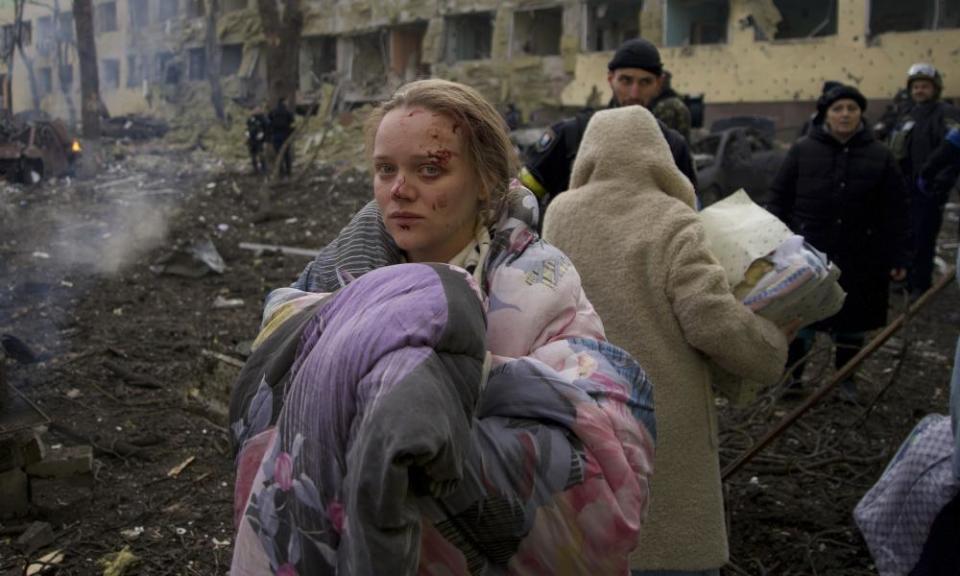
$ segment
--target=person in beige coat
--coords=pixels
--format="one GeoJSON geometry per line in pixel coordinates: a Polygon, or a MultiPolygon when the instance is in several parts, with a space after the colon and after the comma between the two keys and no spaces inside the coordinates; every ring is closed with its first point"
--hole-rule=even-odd
{"type": "Polygon", "coordinates": [[[720,479],[717,425],[711,381],[711,361],[731,374],[772,385],[784,371],[788,340],[778,326],[753,314],[732,295],[723,269],[706,247],[704,231],[694,207],[694,189],[678,169],[652,115],[639,105],[597,112],[588,126],[572,174],[571,189],[556,198],[546,215],[543,237],[567,253],[581,274],[584,290],[602,319],[610,342],[627,349],[648,373],[654,385],[658,431],[656,461],[651,490],[651,504],[640,544],[631,557],[633,574],[716,574],[729,558],[720,479]]]}

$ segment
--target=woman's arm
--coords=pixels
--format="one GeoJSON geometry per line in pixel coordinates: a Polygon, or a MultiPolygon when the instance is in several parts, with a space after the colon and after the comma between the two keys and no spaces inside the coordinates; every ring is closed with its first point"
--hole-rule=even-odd
{"type": "Polygon", "coordinates": [[[704,353],[725,370],[735,375],[765,384],[775,383],[781,376],[786,361],[787,339],[775,324],[756,315],[737,300],[731,291],[723,269],[707,248],[703,229],[696,214],[683,215],[666,253],[669,270],[666,287],[667,295],[685,338],[690,345],[704,353]]]}

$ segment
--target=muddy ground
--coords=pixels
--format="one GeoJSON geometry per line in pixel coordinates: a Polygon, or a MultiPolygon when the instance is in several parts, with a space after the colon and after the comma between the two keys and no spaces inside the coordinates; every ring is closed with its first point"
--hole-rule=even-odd
{"type": "MultiPolygon", "coordinates": [[[[17,336],[40,358],[32,364],[6,359],[7,380],[50,417],[44,437],[49,449],[90,443],[95,451],[93,487],[41,486],[32,516],[0,523],[0,574],[21,574],[27,559],[12,544],[27,522],[41,518],[53,524],[55,540],[30,558],[58,549],[64,553],[58,574],[100,574],[100,558],[127,547],[140,561],[127,574],[226,574],[232,550],[232,467],[224,418],[229,387],[258,328],[261,300],[270,289],[293,281],[309,257],[241,249],[241,241],[319,249],[370,196],[366,173],[350,168],[316,168],[293,187],[275,188],[268,212],[259,201],[261,181],[245,173],[247,168],[199,156],[146,150],[117,161],[93,182],[55,181],[32,187],[0,186],[0,332],[17,336]],[[186,251],[204,239],[212,241],[227,267],[220,274],[191,258],[186,251]]],[[[870,557],[851,519],[851,511],[909,430],[925,413],[947,411],[949,371],[957,335],[959,290],[952,285],[865,365],[860,376],[860,403],[850,405],[831,395],[727,483],[732,560],[725,574],[873,574],[870,557]]],[[[782,398],[776,388],[745,409],[721,405],[723,458],[726,465],[799,403],[782,398]]],[[[808,388],[828,377],[826,342],[819,342],[808,388]]],[[[942,241],[956,243],[956,212],[952,212],[942,241]]],[[[955,246],[943,250],[950,263],[955,246]]],[[[906,304],[897,300],[892,315],[906,304]]]]}

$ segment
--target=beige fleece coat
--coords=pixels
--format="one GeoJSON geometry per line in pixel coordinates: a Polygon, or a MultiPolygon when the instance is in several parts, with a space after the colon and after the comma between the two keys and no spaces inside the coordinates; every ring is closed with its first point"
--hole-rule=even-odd
{"type": "Polygon", "coordinates": [[[643,107],[633,106],[596,112],[588,125],[574,166],[570,190],[557,196],[546,213],[543,237],[567,253],[582,276],[583,289],[603,321],[608,339],[634,355],[654,384],[657,425],[657,447],[649,514],[630,564],[633,569],[702,570],[721,567],[729,560],[719,468],[717,427],[709,359],[733,374],[765,383],[775,383],[785,367],[787,340],[774,324],[753,314],[732,295],[723,269],[708,250],[689,181],[678,171],[654,118],[643,107]]]}

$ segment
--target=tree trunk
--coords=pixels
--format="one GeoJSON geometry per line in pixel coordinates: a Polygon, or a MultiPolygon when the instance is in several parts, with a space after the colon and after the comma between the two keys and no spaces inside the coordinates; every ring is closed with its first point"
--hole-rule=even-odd
{"type": "Polygon", "coordinates": [[[206,34],[205,39],[207,63],[207,75],[211,90],[211,102],[218,120],[223,122],[225,118],[223,95],[220,76],[221,68],[221,52],[217,37],[217,24],[219,13],[219,0],[207,0],[206,34]]]}
{"type": "Polygon", "coordinates": [[[281,17],[276,0],[257,0],[258,11],[265,40],[267,75],[267,92],[270,106],[274,106],[280,97],[285,98],[291,110],[295,109],[295,100],[299,77],[299,61],[300,43],[304,19],[300,0],[283,0],[283,13],[281,17]]]}
{"type": "Polygon", "coordinates": [[[94,33],[92,0],[73,0],[73,7],[81,86],[81,105],[82,133],[84,138],[89,141],[98,141],[100,136],[100,107],[99,84],[95,38],[94,33]]]}

